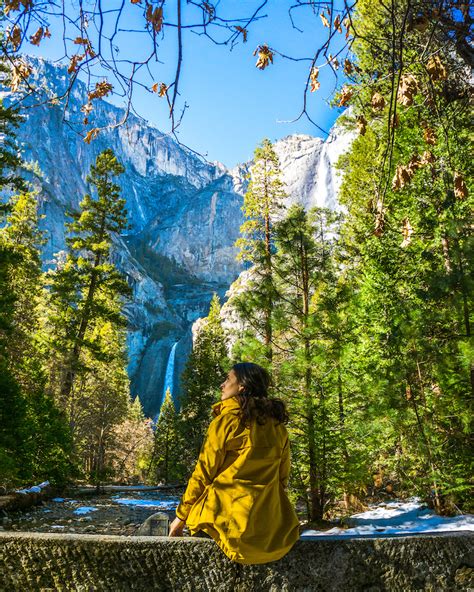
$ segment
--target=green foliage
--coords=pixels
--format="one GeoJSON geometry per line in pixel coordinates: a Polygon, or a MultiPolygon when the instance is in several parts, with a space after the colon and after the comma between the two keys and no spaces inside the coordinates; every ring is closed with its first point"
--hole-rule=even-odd
{"type": "Polygon", "coordinates": [[[148,479],[156,483],[160,482],[165,483],[179,482],[182,477],[181,473],[182,461],[180,463],[180,448],[179,444],[181,440],[179,430],[177,413],[172,398],[170,391],[168,387],[160,412],[155,431],[153,452],[148,472],[148,479]]]}
{"type": "Polygon", "coordinates": [[[65,239],[69,248],[64,262],[46,274],[46,284],[48,288],[48,324],[50,328],[49,348],[54,352],[51,375],[56,377],[51,387],[64,402],[71,396],[76,378],[88,368],[81,356],[82,351],[98,362],[112,361],[115,356],[114,350],[101,347],[100,330],[95,326],[110,323],[116,327],[126,327],[126,321],[121,311],[125,298],[132,293],[125,279],[110,260],[113,233],[118,233],[126,227],[125,199],[119,197],[119,187],[112,181],[112,177],[124,171],[111,150],[107,149],[97,157],[96,164],[91,166],[91,172],[87,179],[97,190],[97,200],[87,194],[81,202],[81,211],[72,213],[73,221],[67,225],[70,235],[65,239]]]}
{"type": "Polygon", "coordinates": [[[466,180],[472,179],[472,160],[469,155],[467,93],[468,83],[462,60],[437,38],[430,26],[403,29],[406,4],[397,5],[394,22],[382,6],[368,0],[358,3],[354,24],[362,34],[352,46],[359,69],[356,78],[359,99],[352,112],[352,122],[366,121],[350,150],[339,162],[345,173],[339,199],[347,209],[341,244],[343,263],[350,271],[354,295],[351,306],[354,329],[353,364],[362,381],[357,388],[368,401],[368,418],[380,434],[371,445],[379,447],[377,464],[400,492],[422,495],[441,511],[455,490],[457,503],[464,504],[472,467],[470,459],[469,418],[472,414],[472,357],[467,354],[471,340],[472,274],[469,267],[472,260],[472,240],[469,233],[472,188],[466,180]],[[393,92],[392,44],[396,40],[398,92],[393,92]]]}
{"type": "Polygon", "coordinates": [[[0,271],[2,290],[0,301],[0,363],[1,367],[0,406],[0,423],[2,427],[0,439],[0,483],[7,487],[22,483],[49,480],[56,485],[64,483],[74,472],[75,468],[71,459],[71,436],[64,418],[52,400],[46,393],[46,378],[42,368],[38,346],[38,286],[41,277],[40,248],[44,241],[38,229],[37,202],[35,193],[22,193],[11,196],[4,211],[5,215],[0,232],[0,271]]]}
{"type": "MultiPolygon", "coordinates": [[[[351,46],[350,85],[336,97],[349,99],[353,107],[344,117],[343,128],[360,131],[347,153],[340,158],[339,167],[344,173],[339,199],[345,211],[342,222],[323,210],[304,211],[299,205],[288,209],[280,222],[272,230],[272,249],[266,251],[261,217],[254,215],[244,229],[253,239],[241,238],[245,259],[263,262],[269,252],[271,261],[271,313],[265,317],[258,305],[260,294],[269,294],[269,273],[256,273],[234,301],[244,327],[234,346],[234,357],[260,362],[266,336],[271,335],[273,354],[271,369],[278,393],[286,399],[290,411],[293,463],[290,485],[306,504],[309,520],[330,516],[341,499],[347,504],[373,493],[421,496],[440,512],[452,511],[455,505],[469,511],[472,507],[468,492],[472,484],[471,423],[474,381],[472,337],[472,169],[469,102],[470,84],[461,41],[466,22],[452,17],[452,7],[443,5],[443,26],[456,31],[456,45],[441,36],[438,16],[422,2],[382,4],[373,0],[360,0],[356,6],[351,24],[355,38],[351,46]]],[[[260,206],[252,191],[252,209],[260,206]]]]}
{"type": "Polygon", "coordinates": [[[165,295],[176,284],[196,285],[197,286],[201,285],[201,280],[193,276],[173,259],[171,259],[157,252],[150,245],[151,237],[145,232],[138,243],[132,239],[127,243],[134,258],[145,267],[151,278],[164,285],[165,295]]]}
{"type": "Polygon", "coordinates": [[[218,295],[214,293],[210,306],[209,314],[203,321],[199,328],[193,344],[193,348],[181,377],[182,394],[178,419],[179,438],[177,442],[177,448],[179,452],[179,464],[181,471],[180,475],[183,477],[192,470],[199,454],[207,427],[211,418],[211,405],[220,399],[220,387],[230,366],[226,345],[226,334],[221,324],[220,313],[220,304],[218,295]]]}
{"type": "MultiPolygon", "coordinates": [[[[0,189],[9,189],[21,192],[27,190],[26,183],[18,171],[24,163],[18,153],[15,130],[19,126],[22,119],[19,113],[19,109],[11,106],[5,107],[3,99],[0,99],[0,136],[3,140],[0,144],[0,189]]],[[[0,75],[4,77],[9,70],[4,61],[0,59],[0,75]]]]}
{"type": "Polygon", "coordinates": [[[125,279],[112,262],[111,255],[113,236],[127,227],[125,200],[120,197],[120,188],[112,179],[123,172],[123,167],[117,160],[112,150],[106,149],[97,158],[87,179],[97,192],[96,199],[87,193],[80,205],[80,211],[72,213],[73,221],[67,225],[69,232],[65,242],[69,248],[63,261],[46,274],[42,319],[44,363],[48,370],[48,388],[66,416],[73,436],[75,457],[82,468],[83,475],[97,484],[113,476],[114,470],[106,452],[114,444],[114,427],[124,421],[128,413],[129,389],[126,348],[126,320],[121,309],[132,292],[125,279]]]}
{"type": "Polygon", "coordinates": [[[276,154],[271,143],[267,138],[254,151],[254,161],[249,174],[250,180],[242,208],[246,219],[240,229],[242,236],[236,240],[235,245],[240,249],[236,259],[252,263],[251,274],[245,290],[233,297],[233,306],[252,328],[256,337],[264,336],[266,363],[270,364],[273,356],[272,335],[272,314],[274,298],[274,279],[272,273],[272,258],[274,250],[274,220],[280,216],[284,206],[284,201],[287,196],[284,190],[278,156],[276,154]]]}

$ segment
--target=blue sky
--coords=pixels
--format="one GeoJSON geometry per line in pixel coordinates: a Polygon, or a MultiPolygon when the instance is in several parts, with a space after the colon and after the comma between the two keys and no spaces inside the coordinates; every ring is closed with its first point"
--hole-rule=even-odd
{"type": "MultiPolygon", "coordinates": [[[[178,132],[180,141],[203,154],[209,160],[218,160],[229,167],[252,158],[255,147],[266,136],[273,141],[290,134],[301,133],[325,137],[304,115],[299,121],[288,123],[300,114],[309,61],[291,61],[275,54],[273,64],[261,71],[255,67],[257,57],[252,55],[257,46],[266,43],[272,48],[297,58],[310,58],[328,33],[318,14],[313,14],[309,6],[293,11],[294,22],[303,32],[293,29],[287,10],[295,1],[270,0],[262,13],[269,16],[251,24],[247,43],[240,43],[231,50],[228,46],[216,45],[207,38],[185,31],[183,37],[183,62],[180,83],[179,112],[186,101],[188,106],[178,132]]],[[[328,101],[336,83],[329,67],[323,67],[320,72],[321,89],[308,95],[309,112],[313,120],[327,131],[343,109],[329,108],[328,101]]],[[[164,132],[170,131],[170,127],[165,100],[136,86],[133,103],[136,112],[164,132]]],[[[152,81],[171,83],[176,65],[176,29],[167,28],[159,52],[160,63],[152,64],[153,80],[147,77],[146,83],[151,86],[152,81]]],[[[62,41],[56,33],[55,22],[50,22],[52,37],[43,41],[39,47],[28,46],[27,53],[57,59],[63,55],[62,41]]],[[[139,33],[122,33],[119,43],[121,57],[135,57],[146,45],[147,36],[139,33]]],[[[239,0],[239,2],[221,2],[221,9],[227,9],[227,14],[249,16],[261,2],[257,0],[239,0]]],[[[126,23],[130,28],[143,27],[140,8],[136,5],[129,7],[130,16],[126,23]]],[[[174,17],[173,0],[165,2],[165,21],[174,17]]],[[[183,1],[184,21],[190,23],[192,8],[183,1]]],[[[344,34],[338,34],[337,40],[340,45],[344,40],[344,34]]],[[[121,98],[115,97],[112,102],[121,105],[121,98]]]]}

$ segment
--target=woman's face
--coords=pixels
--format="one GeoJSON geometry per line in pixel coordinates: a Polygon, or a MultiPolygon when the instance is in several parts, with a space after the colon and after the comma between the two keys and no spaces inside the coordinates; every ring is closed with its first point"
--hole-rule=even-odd
{"type": "Polygon", "coordinates": [[[221,399],[222,400],[232,397],[238,394],[244,387],[238,384],[236,373],[232,370],[230,370],[227,375],[226,380],[222,383],[220,387],[222,392],[221,399]]]}

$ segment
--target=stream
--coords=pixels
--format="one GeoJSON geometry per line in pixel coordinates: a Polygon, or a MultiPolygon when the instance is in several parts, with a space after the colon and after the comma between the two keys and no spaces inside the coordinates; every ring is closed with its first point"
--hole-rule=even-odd
{"type": "MultiPolygon", "coordinates": [[[[151,515],[160,511],[168,514],[170,522],[175,518],[175,510],[180,500],[181,493],[177,490],[163,491],[152,491],[136,488],[124,489],[98,494],[88,492],[86,495],[79,493],[73,497],[59,497],[44,501],[39,505],[31,507],[28,511],[10,512],[7,517],[0,518],[0,529],[5,530],[43,532],[81,533],[95,534],[134,535],[142,523],[151,515]]],[[[187,535],[185,527],[183,534],[187,535]]]]}

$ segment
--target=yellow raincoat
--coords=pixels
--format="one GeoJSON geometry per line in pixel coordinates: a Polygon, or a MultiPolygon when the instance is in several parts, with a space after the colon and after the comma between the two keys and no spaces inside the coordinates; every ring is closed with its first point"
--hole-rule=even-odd
{"type": "Polygon", "coordinates": [[[210,424],[195,468],[190,478],[185,492],[176,510],[177,517],[185,521],[192,536],[200,529],[210,535],[226,555],[233,561],[244,564],[266,563],[280,559],[287,553],[299,538],[299,520],[285,490],[288,482],[290,466],[290,453],[288,433],[284,424],[277,425],[277,419],[267,418],[265,425],[259,425],[254,419],[250,429],[241,424],[238,417],[240,406],[238,398],[230,397],[211,406],[215,416],[210,424]]]}

